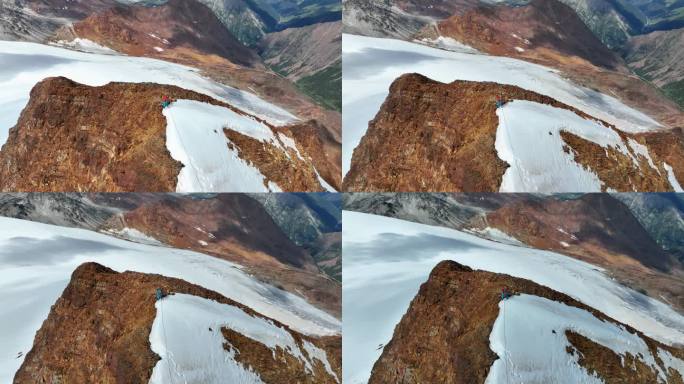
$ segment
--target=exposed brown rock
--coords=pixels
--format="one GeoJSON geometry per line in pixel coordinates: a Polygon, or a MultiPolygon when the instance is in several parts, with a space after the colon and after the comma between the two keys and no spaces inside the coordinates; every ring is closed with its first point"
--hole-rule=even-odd
{"type": "MultiPolygon", "coordinates": [[[[629,353],[624,356],[624,359],[617,355],[611,350],[577,333],[567,330],[565,334],[574,349],[573,353],[578,353],[579,364],[587,369],[590,374],[595,374],[604,379],[604,382],[608,384],[629,384],[656,383],[660,381],[657,374],[637,357],[629,353]],[[632,367],[630,375],[625,375],[625,367],[632,367]]],[[[672,369],[668,374],[668,384],[678,384],[682,383],[681,375],[672,369]]]]}
{"type": "Polygon", "coordinates": [[[274,182],[285,191],[300,191],[321,192],[325,191],[318,180],[314,169],[292,149],[288,148],[284,151],[274,145],[265,143],[251,137],[229,129],[224,128],[225,135],[230,140],[230,144],[239,154],[241,158],[257,167],[265,177],[264,186],[268,187],[267,179],[274,182]]]}
{"type": "MultiPolygon", "coordinates": [[[[678,356],[684,356],[684,351],[663,345],[585,305],[565,295],[530,281],[501,274],[473,270],[452,261],[443,261],[436,266],[411,303],[407,312],[396,327],[391,341],[385,346],[381,356],[374,366],[369,380],[369,384],[388,383],[412,384],[417,383],[483,383],[491,366],[497,357],[489,348],[489,338],[494,322],[498,316],[501,288],[508,287],[512,292],[539,296],[586,310],[599,318],[625,327],[629,332],[636,333],[653,349],[657,347],[665,349],[678,356]]],[[[633,372],[627,364],[614,373],[621,380],[631,380],[633,372]]],[[[606,352],[588,344],[582,351],[589,359],[606,352]]]]}
{"type": "Polygon", "coordinates": [[[342,179],[341,174],[341,148],[340,141],[321,124],[316,120],[310,120],[302,123],[290,125],[279,129],[279,131],[283,132],[294,139],[299,149],[300,153],[306,153],[310,158],[312,163],[322,178],[328,182],[331,186],[337,190],[341,190],[342,179]]]}
{"type": "MultiPolygon", "coordinates": [[[[339,356],[335,346],[341,344],[341,337],[318,339],[298,334],[279,322],[266,318],[250,309],[217,293],[175,278],[131,272],[118,273],[94,263],[86,263],[74,271],[71,281],[52,309],[35,338],[34,345],[15,377],[14,383],[148,383],[153,367],[160,358],[150,350],[149,339],[152,324],[156,316],[155,299],[155,288],[162,288],[165,292],[190,294],[238,307],[253,316],[264,318],[287,330],[298,340],[308,340],[326,351],[330,350],[328,357],[339,375],[340,362],[333,361],[339,356]]],[[[269,368],[271,373],[284,376],[293,371],[291,367],[279,361],[269,368]]],[[[256,351],[259,344],[248,339],[256,351]]],[[[271,351],[267,350],[268,355],[259,358],[271,358],[271,351]]]]}
{"type": "MultiPolygon", "coordinates": [[[[175,99],[197,100],[228,108],[240,114],[247,115],[228,104],[220,102],[208,96],[173,86],[145,83],[112,83],[99,87],[81,85],[65,78],[49,78],[37,84],[32,91],[29,103],[22,113],[16,126],[10,129],[8,140],[0,151],[0,191],[87,191],[91,192],[150,191],[158,192],[175,191],[178,175],[183,165],[171,158],[166,146],[166,119],[162,114],[160,103],[163,94],[175,99]]],[[[311,177],[314,171],[309,161],[295,163],[307,169],[301,169],[290,164],[270,174],[285,182],[283,187],[287,192],[289,186],[296,191],[322,190],[318,180],[311,177]]],[[[245,158],[253,158],[252,148],[244,147],[242,153],[245,158]]],[[[253,117],[273,129],[270,124],[253,117]]],[[[301,152],[306,156],[306,147],[301,152]]]]}
{"type": "Polygon", "coordinates": [[[102,11],[57,32],[50,40],[56,41],[63,40],[70,41],[77,37],[85,38],[123,53],[135,56],[146,56],[191,66],[200,69],[207,76],[218,82],[254,93],[264,100],[284,108],[302,119],[319,121],[317,127],[323,134],[333,136],[337,145],[323,147],[327,155],[333,160],[341,150],[341,116],[339,112],[322,108],[307,96],[303,95],[293,82],[265,68],[255,52],[239,43],[223,26],[213,13],[206,6],[190,0],[175,0],[159,7],[132,6],[121,6],[102,11]]]}
{"type": "Polygon", "coordinates": [[[349,173],[345,176],[343,188],[348,191],[371,192],[388,190],[406,192],[422,191],[467,192],[498,192],[502,177],[508,165],[499,158],[495,149],[496,132],[499,122],[494,101],[499,95],[506,100],[527,100],[569,110],[584,118],[598,121],[606,127],[619,133],[624,144],[639,161],[639,169],[629,157],[615,150],[609,150],[608,156],[603,148],[563,131],[563,137],[579,163],[599,175],[606,186],[619,191],[672,191],[657,148],[650,152],[658,170],[651,168],[645,158],[633,152],[626,142],[631,138],[649,147],[661,136],[662,152],[667,151],[672,166],[681,174],[683,155],[673,155],[684,143],[684,136],[676,131],[665,131],[648,134],[632,135],[619,131],[612,125],[549,97],[514,86],[483,82],[455,81],[449,84],[440,83],[417,74],[407,74],[396,79],[390,88],[389,94],[378,113],[370,123],[365,135],[354,152],[349,173]],[[640,136],[651,135],[651,141],[640,136]]]}

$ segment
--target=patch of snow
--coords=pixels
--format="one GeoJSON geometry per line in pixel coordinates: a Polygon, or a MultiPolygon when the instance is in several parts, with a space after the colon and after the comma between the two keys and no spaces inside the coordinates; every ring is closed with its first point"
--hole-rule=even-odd
{"type": "Polygon", "coordinates": [[[667,351],[660,348],[658,348],[658,356],[665,366],[666,370],[673,369],[681,374],[680,375],[684,376],[684,361],[674,356],[667,351]]]}
{"type": "Polygon", "coordinates": [[[0,81],[0,145],[5,143],[9,129],[16,124],[20,114],[28,102],[31,89],[39,82],[49,77],[63,76],[80,83],[92,86],[100,86],[113,82],[149,82],[174,85],[208,95],[219,100],[233,105],[274,125],[282,125],[294,122],[298,118],[283,109],[265,101],[253,94],[217,83],[200,75],[198,70],[190,67],[149,58],[117,55],[85,53],[42,44],[20,42],[0,41],[0,81]]]}
{"type": "Polygon", "coordinates": [[[472,232],[490,240],[512,245],[521,246],[525,245],[521,241],[515,238],[496,228],[488,227],[482,229],[473,229],[472,232]]]}
{"type": "MultiPolygon", "coordinates": [[[[661,172],[656,165],[651,157],[647,147],[641,144],[635,140],[631,138],[628,139],[628,144],[633,151],[638,155],[640,155],[646,158],[650,166],[654,169],[659,173],[661,172]]],[[[639,163],[635,161],[635,163],[638,167],[639,163]]]]}
{"type": "Polygon", "coordinates": [[[303,340],[303,345],[304,349],[311,360],[315,359],[321,362],[328,373],[335,378],[339,384],[339,379],[334,371],[333,371],[328,359],[325,351],[319,348],[313,344],[306,340],[303,340]]]}
{"type": "Polygon", "coordinates": [[[198,243],[203,246],[208,246],[208,243],[207,242],[203,240],[199,240],[198,243]]]}
{"type": "Polygon", "coordinates": [[[0,337],[2,344],[0,352],[0,382],[11,382],[16,371],[23,361],[23,357],[15,359],[19,352],[27,353],[32,347],[35,334],[47,316],[52,306],[69,282],[72,272],[80,265],[87,262],[96,262],[120,272],[127,270],[179,278],[217,292],[266,316],[287,325],[294,330],[309,335],[325,335],[338,334],[341,326],[339,320],[310,304],[303,298],[265,283],[245,272],[241,265],[196,252],[136,243],[81,229],[54,226],[28,221],[0,217],[0,317],[3,321],[0,337]]]}
{"type": "MultiPolygon", "coordinates": [[[[283,144],[287,149],[292,149],[296,154],[299,159],[304,160],[298,149],[294,140],[280,132],[279,131],[278,136],[278,137],[283,144]]],[[[289,153],[288,156],[289,158],[289,153]]]]}
{"type": "Polygon", "coordinates": [[[499,357],[491,367],[485,383],[490,384],[506,382],[507,377],[514,377],[516,382],[531,383],[569,382],[576,383],[604,383],[596,374],[591,374],[579,364],[579,353],[569,354],[565,348],[573,348],[565,334],[566,329],[579,334],[609,349],[622,358],[628,353],[638,357],[662,379],[666,378],[644,340],[636,334],[631,333],[622,326],[597,318],[589,311],[533,295],[521,294],[499,302],[499,313],[490,336],[490,347],[499,357]]]}
{"type": "Polygon", "coordinates": [[[567,242],[563,241],[558,242],[560,243],[560,245],[566,248],[570,246],[567,242]]]}
{"type": "Polygon", "coordinates": [[[631,156],[618,133],[596,121],[586,119],[568,110],[528,101],[516,100],[507,103],[496,111],[499,118],[499,125],[497,129],[495,147],[499,158],[511,165],[505,171],[500,188],[500,192],[539,192],[546,193],[570,191],[583,192],[600,192],[603,183],[594,172],[575,162],[573,152],[566,153],[564,149],[565,144],[559,132],[565,131],[597,144],[604,148],[612,147],[626,155],[631,156]]]}
{"type": "Polygon", "coordinates": [[[162,246],[163,244],[158,240],[151,236],[149,236],[142,232],[134,228],[125,227],[119,230],[111,229],[102,231],[103,233],[127,240],[143,244],[162,246]]]}
{"type": "Polygon", "coordinates": [[[342,156],[343,174],[348,172],[353,152],[368,128],[368,123],[378,112],[388,93],[389,87],[394,80],[403,74],[416,72],[441,82],[449,83],[455,80],[486,81],[514,85],[549,96],[607,122],[626,132],[641,132],[658,128],[659,124],[650,117],[627,106],[615,98],[574,84],[557,71],[543,66],[511,58],[442,50],[415,43],[397,40],[343,34],[343,152],[342,156]]]}
{"type": "Polygon", "coordinates": [[[458,41],[450,37],[440,36],[434,39],[424,38],[419,40],[415,40],[416,42],[421,44],[426,45],[445,50],[453,51],[457,52],[474,53],[478,52],[476,49],[468,45],[458,41]]]}
{"type": "Polygon", "coordinates": [[[160,52],[164,52],[164,49],[160,47],[156,47],[155,45],[154,49],[155,51],[160,52]]]}
{"type": "Polygon", "coordinates": [[[672,167],[666,163],[662,163],[667,171],[668,179],[671,185],[675,192],[684,192],[684,190],[676,178],[672,167]]]}
{"type": "Polygon", "coordinates": [[[74,40],[70,41],[63,40],[57,41],[54,45],[83,52],[100,54],[115,55],[119,53],[108,47],[99,44],[90,40],[82,38],[75,38],[74,40]]]}
{"type": "Polygon", "coordinates": [[[313,373],[312,360],[317,357],[325,365],[329,366],[326,353],[312,345],[315,358],[311,353],[306,357],[290,332],[266,319],[250,315],[240,308],[200,297],[184,294],[174,294],[156,302],[157,313],[150,335],[151,349],[161,357],[155,366],[149,384],[157,384],[173,382],[194,383],[262,383],[259,374],[235,361],[235,355],[240,352],[230,345],[229,350],[223,349],[226,341],[221,332],[221,328],[228,328],[271,349],[275,355],[277,347],[300,360],[304,365],[309,373],[313,373]]]}
{"type": "Polygon", "coordinates": [[[276,192],[282,190],[274,183],[265,184],[266,178],[255,166],[240,158],[237,148],[229,146],[230,142],[224,133],[223,128],[228,128],[258,140],[279,146],[271,129],[249,116],[241,115],[227,108],[197,101],[187,100],[178,100],[162,111],[167,120],[167,147],[172,157],[184,165],[178,176],[176,192],[276,192]]]}
{"type": "Polygon", "coordinates": [[[345,275],[343,282],[343,374],[345,383],[367,383],[373,364],[383,351],[377,347],[390,341],[395,327],[431,271],[442,260],[453,260],[475,269],[507,274],[532,281],[563,293],[635,328],[647,335],[668,344],[684,343],[684,317],[664,303],[617,283],[602,268],[558,253],[495,242],[452,229],[415,223],[386,217],[355,212],[343,211],[343,267],[345,275]]]}
{"type": "Polygon", "coordinates": [[[516,51],[520,53],[525,52],[525,49],[516,46],[515,49],[516,51]]]}

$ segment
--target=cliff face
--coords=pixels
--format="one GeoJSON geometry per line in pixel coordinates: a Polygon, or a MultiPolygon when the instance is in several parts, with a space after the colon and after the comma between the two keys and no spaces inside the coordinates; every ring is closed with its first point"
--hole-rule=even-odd
{"type": "MultiPolygon", "coordinates": [[[[69,284],[53,307],[49,315],[36,335],[33,347],[15,376],[14,383],[62,382],[145,383],[149,381],[153,368],[160,358],[150,349],[150,334],[157,311],[155,307],[155,290],[160,287],[166,292],[192,295],[239,308],[257,319],[264,319],[290,333],[300,348],[303,342],[309,342],[325,351],[332,369],[339,376],[341,367],[340,354],[341,340],[339,336],[316,339],[299,334],[274,320],[265,317],[244,306],[214,292],[178,279],[132,272],[117,273],[97,264],[89,263],[81,266],[75,271],[69,284]]],[[[237,354],[236,360],[245,367],[250,366],[268,383],[288,382],[296,378],[305,383],[332,383],[337,382],[312,355],[307,358],[314,363],[311,371],[307,371],[303,364],[295,364],[298,360],[286,351],[278,350],[280,360],[276,360],[273,352],[262,344],[225,326],[221,331],[226,341],[225,349],[236,348],[246,352],[237,354]]]]}
{"type": "MultiPolygon", "coordinates": [[[[32,91],[29,103],[22,113],[16,126],[10,130],[9,138],[0,151],[0,191],[153,191],[158,192],[175,191],[182,164],[171,157],[166,144],[167,121],[160,105],[162,94],[177,99],[193,100],[212,104],[230,109],[242,115],[246,113],[204,95],[172,86],[155,84],[113,83],[99,87],[91,87],[75,83],[65,78],[49,78],[36,85],[32,91]]],[[[298,146],[301,157],[295,151],[260,142],[230,129],[223,130],[239,152],[239,157],[251,164],[286,191],[323,191],[304,144],[298,146]]],[[[317,142],[306,147],[318,152],[322,143],[317,142]]],[[[326,169],[332,160],[324,159],[326,169]]],[[[276,128],[263,123],[274,132],[276,128]]],[[[312,157],[319,158],[321,154],[317,153],[312,157]]],[[[330,178],[332,170],[325,173],[330,178]]]]}
{"type": "MultiPolygon", "coordinates": [[[[451,261],[443,261],[434,268],[427,282],[423,284],[400,323],[395,328],[392,340],[385,346],[381,356],[374,365],[369,383],[423,383],[427,382],[454,383],[483,383],[498,356],[490,349],[490,334],[498,316],[501,290],[504,286],[516,294],[533,295],[588,311],[594,316],[606,322],[619,324],[630,332],[635,333],[646,343],[651,351],[661,348],[679,357],[684,356],[684,350],[667,347],[563,294],[527,280],[490,272],[476,271],[451,261]]],[[[579,364],[586,369],[594,371],[607,382],[639,383],[656,381],[656,371],[641,364],[634,371],[631,364],[610,364],[620,357],[610,350],[573,332],[569,332],[567,336],[571,346],[566,353],[573,353],[575,349],[583,354],[579,364]]],[[[670,372],[668,380],[677,384],[681,378],[676,372],[670,372]]]]}
{"type": "Polygon", "coordinates": [[[609,124],[551,98],[518,87],[491,83],[458,81],[448,84],[440,83],[416,74],[400,76],[392,85],[389,94],[378,113],[370,123],[365,135],[354,152],[349,173],[345,176],[343,187],[349,191],[412,191],[491,192],[499,190],[503,175],[508,165],[498,157],[495,145],[499,122],[495,101],[499,96],[506,100],[525,100],[570,111],[582,118],[597,121],[607,129],[615,131],[630,155],[618,151],[611,147],[608,151],[595,143],[561,130],[566,153],[572,153],[576,163],[598,175],[605,187],[620,191],[665,191],[672,190],[662,161],[669,161],[677,176],[681,175],[684,164],[681,158],[684,148],[681,134],[678,130],[636,134],[629,134],[619,131],[609,124]],[[654,163],[652,168],[646,157],[635,152],[628,140],[646,146],[654,163]]]}

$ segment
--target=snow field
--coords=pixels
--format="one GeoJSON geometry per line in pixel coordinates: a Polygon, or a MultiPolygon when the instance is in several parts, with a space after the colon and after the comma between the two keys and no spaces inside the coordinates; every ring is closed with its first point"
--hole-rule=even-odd
{"type": "Polygon", "coordinates": [[[177,249],[140,244],[85,230],[54,226],[16,219],[0,218],[0,318],[4,319],[0,337],[3,346],[0,355],[0,382],[10,382],[24,358],[15,358],[19,352],[26,354],[31,348],[35,334],[48,314],[52,306],[68,283],[75,268],[86,262],[96,262],[120,272],[127,270],[179,278],[217,292],[249,307],[265,316],[275,319],[304,334],[315,335],[325,335],[338,334],[341,327],[339,320],[310,304],[300,297],[262,282],[245,272],[240,265],[199,253],[177,249]]]}
{"type": "MultiPolygon", "coordinates": [[[[499,121],[496,136],[495,148],[499,157],[510,165],[503,176],[499,192],[538,192],[547,193],[572,191],[579,192],[600,192],[603,183],[594,172],[575,162],[574,154],[565,152],[563,148],[565,144],[560,135],[561,131],[565,131],[597,144],[605,149],[612,148],[631,158],[636,167],[639,167],[638,159],[631,153],[617,132],[596,121],[583,118],[571,111],[543,104],[521,100],[516,100],[507,103],[496,111],[499,121]]],[[[653,163],[646,148],[633,140],[629,144],[637,153],[643,155],[653,163]]]]}
{"type": "Polygon", "coordinates": [[[167,147],[172,157],[184,165],[179,174],[176,188],[176,192],[277,192],[282,190],[273,182],[264,183],[266,177],[254,166],[239,157],[237,149],[229,147],[230,142],[224,133],[223,128],[228,128],[264,142],[279,146],[270,128],[247,116],[240,115],[227,108],[190,100],[179,100],[164,109],[163,113],[167,120],[167,147]]]}
{"type": "Polygon", "coordinates": [[[28,102],[30,90],[39,82],[49,77],[63,76],[80,83],[92,86],[101,86],[111,82],[149,82],[174,85],[208,95],[222,101],[233,105],[274,125],[284,125],[298,120],[295,116],[281,108],[267,102],[250,93],[220,84],[201,76],[196,69],[185,66],[153,59],[119,55],[79,52],[52,46],[32,43],[0,41],[0,62],[4,63],[0,71],[0,113],[0,145],[5,143],[9,129],[15,125],[21,112],[28,102]]]}
{"type": "Polygon", "coordinates": [[[236,351],[232,346],[228,352],[222,347],[226,341],[221,332],[221,328],[227,327],[269,348],[275,353],[276,349],[280,348],[301,361],[309,373],[313,373],[314,358],[322,362],[326,367],[330,367],[325,351],[307,342],[305,348],[308,358],[304,354],[288,331],[265,319],[247,314],[241,308],[186,294],[174,294],[156,302],[157,314],[150,335],[151,349],[161,357],[154,368],[149,384],[158,384],[175,382],[204,384],[232,382],[248,384],[262,382],[258,374],[248,367],[243,366],[234,359],[236,351]]]}
{"type": "Polygon", "coordinates": [[[486,81],[514,85],[552,97],[597,118],[608,122],[627,132],[638,132],[651,130],[660,127],[658,123],[648,116],[623,104],[617,99],[577,85],[564,78],[556,70],[515,59],[477,54],[465,48],[452,47],[453,52],[404,41],[343,34],[343,175],[348,172],[353,151],[367,130],[368,122],[374,118],[387,95],[392,82],[403,74],[417,72],[438,81],[447,83],[457,80],[486,81]]]}
{"type": "Polygon", "coordinates": [[[684,343],[684,317],[665,304],[619,284],[604,273],[601,268],[557,253],[495,242],[456,230],[426,225],[380,216],[355,212],[343,211],[343,266],[345,273],[343,284],[343,375],[345,384],[367,383],[373,365],[382,352],[382,348],[391,338],[395,327],[433,268],[442,260],[452,260],[476,269],[506,274],[530,280],[563,293],[666,344],[684,343]]]}
{"type": "MultiPolygon", "coordinates": [[[[579,353],[569,354],[565,347],[572,347],[565,334],[566,330],[577,333],[611,350],[622,358],[623,363],[627,352],[652,368],[664,382],[666,375],[656,362],[655,358],[644,341],[640,337],[613,323],[601,320],[588,311],[544,298],[532,295],[522,294],[508,299],[499,303],[500,310],[490,335],[490,347],[499,357],[492,366],[485,383],[490,384],[510,382],[535,383],[604,383],[597,375],[591,374],[579,364],[579,353]]],[[[684,363],[678,359],[674,358],[672,365],[684,363]]]]}

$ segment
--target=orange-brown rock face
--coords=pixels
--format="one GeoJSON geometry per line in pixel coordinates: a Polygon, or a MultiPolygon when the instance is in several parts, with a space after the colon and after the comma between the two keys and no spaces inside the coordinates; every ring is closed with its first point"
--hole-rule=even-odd
{"type": "MultiPolygon", "coordinates": [[[[241,114],[246,114],[231,106],[201,94],[173,86],[144,83],[112,83],[97,88],[81,85],[64,78],[49,78],[36,85],[32,91],[29,103],[22,113],[16,126],[10,130],[9,138],[0,151],[0,191],[78,191],[101,192],[140,191],[171,192],[176,190],[177,177],[183,165],[172,158],[166,146],[166,121],[159,103],[163,94],[175,99],[197,100],[229,108],[241,114]]],[[[298,146],[302,159],[291,148],[286,152],[275,147],[255,142],[231,130],[226,130],[226,135],[239,137],[233,145],[238,147],[241,157],[269,175],[286,191],[324,191],[316,174],[312,158],[319,159],[323,144],[305,146],[306,142],[298,146]],[[312,157],[307,153],[309,149],[316,152],[312,157]]],[[[317,162],[327,169],[332,168],[335,160],[326,159],[327,163],[317,162]]],[[[328,169],[327,178],[333,176],[328,169]]]]}
{"type": "MultiPolygon", "coordinates": [[[[545,96],[513,86],[482,82],[456,81],[449,84],[440,83],[416,74],[408,74],[400,77],[391,85],[389,94],[378,113],[370,123],[365,135],[354,152],[349,173],[345,176],[343,188],[348,191],[390,191],[495,192],[499,190],[502,177],[508,165],[499,158],[495,149],[496,133],[499,124],[495,102],[498,95],[507,100],[527,100],[569,110],[584,118],[598,120],[581,111],[545,96]]],[[[617,151],[607,154],[604,149],[563,131],[567,149],[573,152],[577,163],[599,175],[606,187],[619,191],[670,191],[671,187],[663,161],[680,161],[679,149],[684,142],[680,131],[664,131],[655,133],[630,135],[619,131],[606,122],[601,122],[608,129],[617,130],[628,148],[627,140],[631,138],[654,150],[649,150],[657,169],[651,168],[646,158],[636,153],[631,153],[641,164],[637,167],[631,157],[617,151]],[[661,148],[656,148],[653,142],[658,142],[661,148]]],[[[672,163],[673,167],[680,169],[679,163],[672,163]]]]}
{"type": "MultiPolygon", "coordinates": [[[[375,364],[371,373],[370,384],[391,383],[413,384],[418,383],[484,383],[490,368],[497,357],[489,348],[489,338],[495,321],[499,314],[500,293],[503,287],[508,287],[511,292],[538,296],[586,310],[605,321],[621,324],[565,295],[530,281],[501,274],[473,270],[452,261],[443,261],[435,267],[395,329],[392,340],[385,346],[381,356],[375,364]]],[[[640,383],[654,375],[653,371],[635,373],[628,365],[607,365],[597,371],[607,382],[640,383]]],[[[584,354],[580,364],[589,369],[595,366],[597,358],[612,359],[620,357],[593,342],[583,343],[569,335],[569,341],[584,354]]],[[[631,332],[635,332],[653,349],[657,347],[665,349],[677,356],[684,356],[684,350],[665,346],[647,337],[627,326],[621,325],[631,332]]],[[[677,376],[673,373],[671,377],[676,383],[677,376]]]]}
{"type": "MultiPolygon", "coordinates": [[[[341,337],[313,338],[299,334],[274,320],[265,318],[252,310],[217,293],[178,279],[132,272],[118,273],[94,263],[88,263],[81,266],[73,273],[71,281],[51,310],[49,315],[36,335],[33,346],[15,377],[14,383],[148,383],[154,366],[159,358],[150,348],[149,337],[152,325],[157,313],[155,306],[155,289],[162,288],[165,292],[189,294],[238,307],[252,316],[266,319],[290,332],[299,345],[305,340],[312,343],[325,351],[334,371],[340,376],[341,364],[340,357],[341,337]]],[[[222,328],[227,343],[238,343],[251,353],[239,354],[235,360],[246,365],[257,361],[270,362],[268,366],[251,364],[258,374],[262,369],[269,383],[292,382],[278,380],[296,377],[304,382],[331,383],[336,380],[324,370],[322,364],[314,364],[314,374],[309,374],[301,367],[295,364],[284,364],[282,359],[275,362],[273,352],[259,343],[234,332],[227,328],[222,328]]],[[[283,358],[291,356],[279,350],[283,358]]]]}

